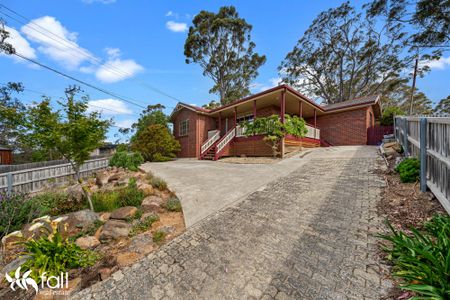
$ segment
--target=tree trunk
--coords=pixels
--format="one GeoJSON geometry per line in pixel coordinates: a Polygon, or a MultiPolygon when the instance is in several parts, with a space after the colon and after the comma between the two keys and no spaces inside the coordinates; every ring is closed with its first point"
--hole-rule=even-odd
{"type": "Polygon", "coordinates": [[[76,166],[74,167],[77,180],[80,185],[82,189],[83,193],[87,200],[90,208],[90,210],[94,211],[94,209],[90,193],[87,188],[88,187],[83,187],[82,182],[83,184],[83,181],[80,174],[79,167],[80,166],[76,166]]]}

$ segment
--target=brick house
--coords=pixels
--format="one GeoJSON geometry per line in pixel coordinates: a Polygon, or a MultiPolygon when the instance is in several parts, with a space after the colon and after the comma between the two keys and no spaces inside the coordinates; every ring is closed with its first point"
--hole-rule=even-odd
{"type": "Polygon", "coordinates": [[[324,106],[319,105],[287,85],[281,85],[214,109],[206,109],[179,102],[170,117],[173,124],[175,138],[180,142],[181,150],[177,157],[188,157],[202,159],[216,159],[226,156],[272,156],[272,151],[269,145],[263,140],[264,136],[252,136],[246,137],[243,133],[244,128],[238,125],[245,120],[250,121],[258,117],[265,117],[275,114],[280,115],[282,123],[286,114],[299,116],[306,120],[308,132],[302,139],[287,135],[281,143],[281,151],[282,155],[301,147],[312,147],[342,145],[366,145],[368,140],[367,136],[368,128],[372,127],[381,114],[381,107],[379,101],[380,96],[370,96],[324,106]]]}
{"type": "Polygon", "coordinates": [[[0,146],[0,165],[8,165],[12,164],[13,160],[13,152],[11,149],[4,147],[0,146]]]}

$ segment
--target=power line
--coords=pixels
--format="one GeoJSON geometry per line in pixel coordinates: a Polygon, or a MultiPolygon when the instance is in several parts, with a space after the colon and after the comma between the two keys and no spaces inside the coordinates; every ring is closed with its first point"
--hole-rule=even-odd
{"type": "MultiPolygon", "coordinates": [[[[80,53],[84,57],[88,57],[104,67],[115,72],[116,74],[129,77],[133,76],[133,74],[122,70],[114,66],[107,63],[103,64],[102,60],[94,56],[88,52],[82,51],[77,44],[62,37],[33,22],[33,21],[17,12],[9,8],[2,4],[0,6],[27,21],[28,23],[21,21],[16,18],[9,15],[4,12],[0,12],[4,15],[24,25],[28,24],[28,25],[32,24],[33,26],[30,26],[31,29],[57,42],[63,41],[62,42],[69,45],[65,48],[71,48],[80,53]],[[42,29],[58,39],[58,41],[46,34],[38,30],[34,26],[38,27],[42,29]]],[[[129,78],[132,80],[155,92],[165,96],[176,101],[181,102],[181,100],[155,87],[134,78],[129,78]]],[[[57,46],[58,49],[62,49],[57,46]]]]}
{"type": "Polygon", "coordinates": [[[12,53],[12,54],[37,65],[41,67],[56,73],[62,76],[70,79],[87,86],[91,88],[119,99],[139,107],[145,109],[146,107],[135,102],[126,99],[112,92],[110,92],[102,88],[98,87],[95,86],[89,83],[82,80],[76,78],[70,75],[66,74],[51,67],[45,65],[33,59],[27,57],[19,53],[16,52],[12,53]]]}

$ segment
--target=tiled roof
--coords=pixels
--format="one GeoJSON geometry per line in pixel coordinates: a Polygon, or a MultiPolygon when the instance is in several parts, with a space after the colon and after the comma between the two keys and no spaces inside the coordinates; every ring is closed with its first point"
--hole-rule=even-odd
{"type": "Polygon", "coordinates": [[[323,107],[325,111],[330,110],[343,108],[351,106],[355,106],[367,104],[373,104],[377,102],[380,95],[371,95],[369,96],[368,96],[357,98],[350,100],[338,103],[331,104],[321,106],[323,107]]]}

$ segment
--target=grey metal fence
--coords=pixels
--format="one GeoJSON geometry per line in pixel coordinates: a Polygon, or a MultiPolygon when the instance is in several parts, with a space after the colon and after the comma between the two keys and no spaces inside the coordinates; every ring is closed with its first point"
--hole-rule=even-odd
{"type": "Polygon", "coordinates": [[[406,156],[414,156],[419,158],[421,162],[421,190],[424,191],[429,188],[441,203],[450,215],[450,117],[395,117],[394,131],[396,139],[402,146],[406,156]]]}
{"type": "MultiPolygon", "coordinates": [[[[74,178],[75,173],[70,163],[64,163],[56,165],[34,168],[5,173],[0,173],[0,191],[33,193],[41,191],[50,185],[56,185],[65,183],[74,178]]],[[[80,171],[81,175],[84,177],[88,176],[97,170],[102,169],[107,167],[109,163],[109,157],[103,157],[105,158],[92,159],[87,161],[81,166],[80,171]]]]}

